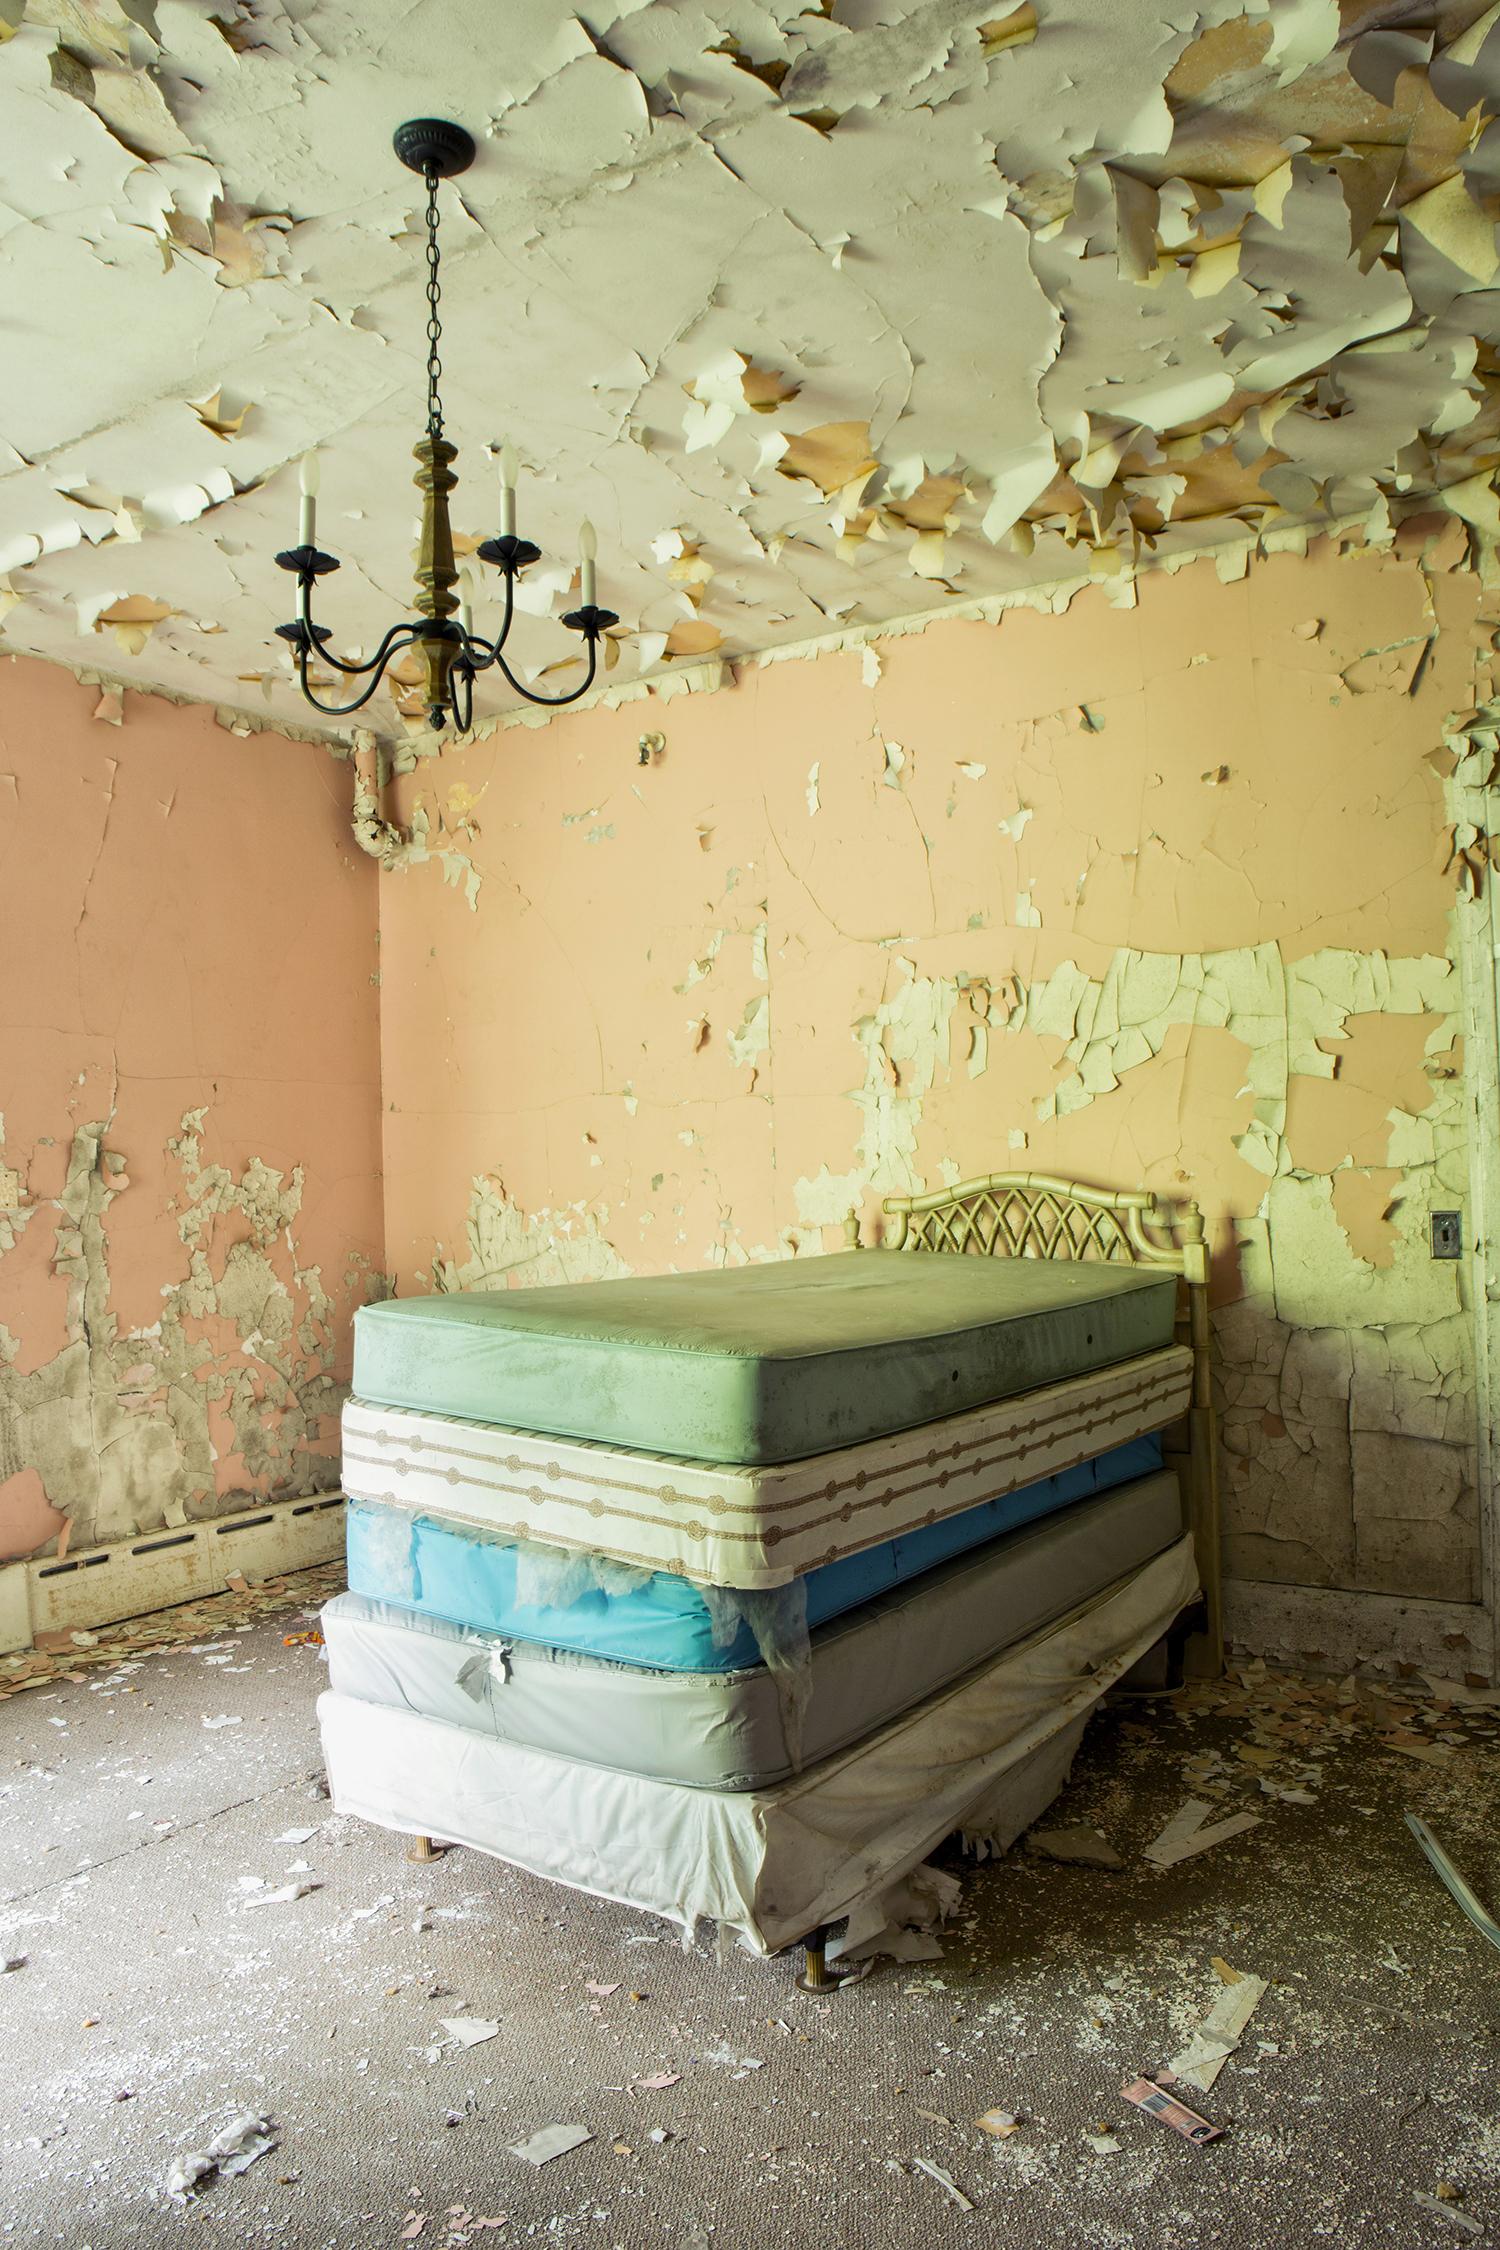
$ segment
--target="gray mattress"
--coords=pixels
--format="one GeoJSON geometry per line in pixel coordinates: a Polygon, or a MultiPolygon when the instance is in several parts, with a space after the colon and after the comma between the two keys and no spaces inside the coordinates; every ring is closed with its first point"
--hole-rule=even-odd
{"type": "Polygon", "coordinates": [[[333,1690],[345,1697],[408,1710],[521,1745],[634,1774],[717,1790],[761,1789],[856,1742],[1147,1562],[1179,1537],[1183,1522],[1176,1475],[1161,1471],[1006,1536],[862,1605],[812,1634],[799,1759],[789,1745],[787,1681],[761,1666],[731,1672],[691,1673],[648,1670],[462,1628],[392,1603],[341,1593],[322,1613],[333,1690]]]}

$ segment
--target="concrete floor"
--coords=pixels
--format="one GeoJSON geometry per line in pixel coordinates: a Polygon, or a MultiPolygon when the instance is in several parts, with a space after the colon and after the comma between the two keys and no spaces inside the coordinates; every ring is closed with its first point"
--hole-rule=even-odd
{"type": "Polygon", "coordinates": [[[1056,1865],[1021,1852],[980,1867],[947,1855],[964,1888],[941,1963],[891,1965],[828,2002],[795,1991],[792,1963],[688,1952],[661,1926],[461,1851],[416,1867],[397,1840],[333,1815],[319,1790],[317,1649],[283,1642],[297,1615],[238,1624],[230,1597],[217,1637],[50,1680],[0,1703],[4,1954],[26,1956],[0,1983],[7,2095],[0,2147],[0,2240],[97,2250],[197,2240],[323,2246],[546,2240],[688,2246],[987,2244],[1142,2250],[1171,2246],[1446,2245],[1500,2236],[1500,1958],[1461,1916],[1403,1827],[1404,1808],[1422,1812],[1485,1897],[1500,1895],[1494,1708],[1442,1703],[1419,1681],[1391,1693],[1264,1676],[1101,1715],[1051,1822],[1096,1821],[1128,1862],[1120,1874],[1056,1865]],[[1200,2150],[1120,2102],[1121,2082],[1167,2061],[1222,1986],[1213,1957],[1272,1982],[1212,2092],[1187,2096],[1229,2134],[1200,2150]],[[180,2208],[164,2190],[171,2161],[246,2106],[275,2120],[275,2150],[180,2208]],[[1189,1792],[1265,1814],[1261,1826],[1164,1874],[1139,1854],[1189,1792]],[[587,2126],[594,2139],[538,2170],[507,2146],[553,2121],[587,2126]],[[449,2044],[442,2017],[496,2018],[498,2035],[466,2051],[449,2044]],[[992,2140],[971,2121],[996,2105],[1018,2115],[1019,2131],[992,2140]],[[258,1909],[255,1890],[301,1879],[319,1888],[258,1909]],[[948,2174],[969,2212],[917,2160],[948,2174]]]}

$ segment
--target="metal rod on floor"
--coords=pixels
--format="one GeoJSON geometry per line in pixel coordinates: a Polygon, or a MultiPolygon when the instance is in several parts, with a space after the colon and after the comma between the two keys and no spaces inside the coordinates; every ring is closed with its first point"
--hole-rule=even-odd
{"type": "Polygon", "coordinates": [[[1406,1822],[1443,1883],[1464,1913],[1492,1946],[1500,1950],[1500,1924],[1489,1914],[1424,1822],[1409,1812],[1405,1816],[1406,1822]]]}

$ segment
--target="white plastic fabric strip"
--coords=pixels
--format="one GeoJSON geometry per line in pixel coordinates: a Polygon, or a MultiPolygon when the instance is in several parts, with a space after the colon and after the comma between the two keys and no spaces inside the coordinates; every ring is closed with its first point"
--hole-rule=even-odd
{"type": "Polygon", "coordinates": [[[736,1933],[757,1952],[772,1952],[846,1913],[914,1867],[949,1833],[990,1834],[1005,1843],[1044,1808],[1038,1777],[1065,1778],[1068,1757],[1048,1748],[1079,1726],[1103,1694],[1157,1640],[1198,1590],[1191,1540],[1185,1537],[1073,1617],[1020,1645],[851,1750],[770,1789],[729,1793],[634,1776],[527,1749],[411,1713],[325,1693],[318,1708],[336,1809],[383,1826],[469,1845],[572,1887],[656,1913],[690,1930],[704,1916],[736,1933]]]}
{"type": "Polygon", "coordinates": [[[633,1452],[349,1401],[343,1415],[343,1482],[347,1495],[456,1519],[514,1538],[610,1556],[645,1569],[674,1572],[701,1583],[755,1589],[779,1586],[818,1567],[1013,1490],[1169,1424],[1189,1408],[1192,1353],[1177,1345],[899,1434],[787,1463],[736,1467],[633,1452]]]}

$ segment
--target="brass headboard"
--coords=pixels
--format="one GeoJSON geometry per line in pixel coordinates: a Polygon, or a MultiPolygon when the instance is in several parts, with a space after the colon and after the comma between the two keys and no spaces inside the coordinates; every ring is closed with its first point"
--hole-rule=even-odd
{"type": "MultiPolygon", "coordinates": [[[[1192,1401],[1175,1451],[1206,1609],[1205,1631],[1188,1646],[1193,1671],[1215,1675],[1223,1669],[1220,1511],[1210,1358],[1209,1264],[1203,1217],[1195,1201],[1167,1207],[1148,1189],[1109,1191],[1039,1173],[1017,1172],[980,1177],[920,1196],[886,1198],[882,1246],[918,1252],[1130,1263],[1169,1269],[1180,1275],[1178,1332],[1193,1354],[1192,1401]]],[[[851,1239],[858,1240],[858,1218],[850,1221],[851,1239]]]]}

